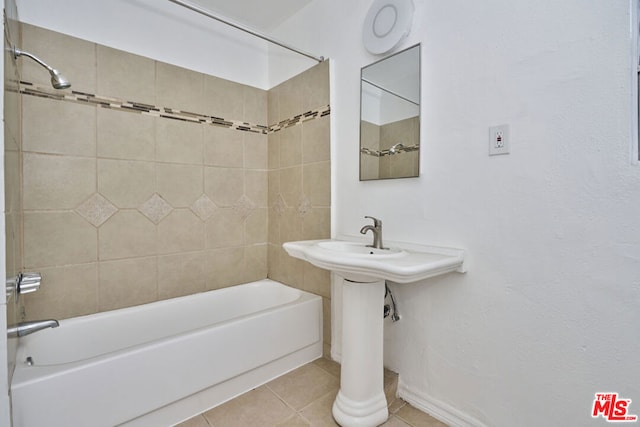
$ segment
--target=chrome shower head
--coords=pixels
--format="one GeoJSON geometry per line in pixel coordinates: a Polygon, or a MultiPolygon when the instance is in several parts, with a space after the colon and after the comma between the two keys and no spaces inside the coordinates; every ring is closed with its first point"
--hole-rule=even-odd
{"type": "Polygon", "coordinates": [[[42,66],[46,68],[49,72],[51,76],[51,82],[52,86],[56,89],[64,89],[69,88],[71,84],[58,70],[53,68],[40,59],[34,55],[19,49],[13,46],[13,54],[16,59],[20,56],[26,56],[32,59],[42,66]]]}
{"type": "Polygon", "coordinates": [[[51,82],[52,86],[56,89],[65,89],[71,87],[71,85],[70,81],[63,76],[59,71],[55,69],[51,69],[50,71],[51,77],[51,82]]]}
{"type": "Polygon", "coordinates": [[[389,154],[392,155],[393,155],[401,151],[405,148],[403,144],[402,143],[398,143],[394,145],[389,149],[389,154]]]}

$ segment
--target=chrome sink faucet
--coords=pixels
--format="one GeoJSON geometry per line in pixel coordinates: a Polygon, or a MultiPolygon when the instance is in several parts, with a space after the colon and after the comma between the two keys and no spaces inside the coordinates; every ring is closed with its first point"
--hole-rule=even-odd
{"type": "Polygon", "coordinates": [[[43,329],[50,328],[54,328],[59,326],[58,321],[51,319],[49,320],[43,320],[23,322],[14,325],[8,326],[7,330],[8,338],[16,337],[20,337],[34,333],[43,329]]]}
{"type": "Polygon", "coordinates": [[[370,229],[373,233],[373,244],[366,246],[381,249],[388,249],[383,247],[382,236],[382,221],[376,218],[369,216],[365,216],[365,218],[373,219],[374,225],[367,225],[361,228],[360,233],[365,235],[370,229]]]}

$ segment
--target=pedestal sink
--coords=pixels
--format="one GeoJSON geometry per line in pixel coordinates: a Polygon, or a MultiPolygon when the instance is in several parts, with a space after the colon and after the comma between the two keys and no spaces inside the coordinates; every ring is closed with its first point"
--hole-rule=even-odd
{"type": "Polygon", "coordinates": [[[333,417],[343,427],[364,427],[381,425],[389,418],[383,386],[383,310],[386,280],[402,283],[409,283],[452,272],[464,272],[464,250],[389,242],[389,249],[378,249],[369,247],[363,242],[343,240],[310,240],[284,243],[283,247],[289,255],[309,262],[315,266],[333,271],[343,279],[343,305],[341,386],[333,406],[333,417]]]}

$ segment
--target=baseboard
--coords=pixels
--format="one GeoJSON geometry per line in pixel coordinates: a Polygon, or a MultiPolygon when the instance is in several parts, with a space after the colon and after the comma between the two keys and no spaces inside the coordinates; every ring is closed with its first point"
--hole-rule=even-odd
{"type": "Polygon", "coordinates": [[[398,396],[416,408],[430,415],[451,427],[487,427],[485,424],[463,412],[445,403],[423,393],[412,389],[402,381],[402,376],[400,376],[398,387],[398,396]]]}

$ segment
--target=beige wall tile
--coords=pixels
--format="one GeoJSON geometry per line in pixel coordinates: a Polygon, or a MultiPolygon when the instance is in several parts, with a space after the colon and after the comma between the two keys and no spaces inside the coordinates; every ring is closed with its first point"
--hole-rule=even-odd
{"type": "Polygon", "coordinates": [[[166,162],[192,164],[203,164],[203,125],[175,120],[168,119],[156,120],[156,160],[162,162],[166,162]]]}
{"type": "Polygon", "coordinates": [[[244,138],[244,155],[245,159],[244,164],[247,169],[267,169],[268,165],[267,153],[268,151],[268,139],[267,135],[263,134],[248,132],[243,132],[244,138]]]}
{"type": "Polygon", "coordinates": [[[96,108],[91,106],[41,98],[33,96],[23,96],[23,120],[22,124],[23,140],[23,150],[28,151],[57,154],[63,154],[79,156],[96,156],[96,108]]]}
{"type": "Polygon", "coordinates": [[[262,125],[267,125],[267,91],[249,86],[244,86],[243,94],[244,100],[244,109],[243,120],[248,123],[262,125]]]}
{"type": "Polygon", "coordinates": [[[303,222],[302,240],[323,239],[331,238],[330,225],[330,221],[331,217],[330,208],[314,207],[304,215],[303,222]]]}
{"type": "Polygon", "coordinates": [[[206,286],[207,290],[217,289],[242,283],[244,282],[245,272],[236,266],[245,266],[244,257],[244,249],[239,246],[234,248],[227,248],[209,251],[205,253],[206,259],[205,263],[206,269],[206,286]]]}
{"type": "Polygon", "coordinates": [[[233,129],[225,128],[214,126],[204,126],[204,164],[206,165],[235,168],[241,168],[244,164],[244,145],[243,143],[244,133],[233,129]]]}
{"type": "Polygon", "coordinates": [[[251,282],[264,279],[267,277],[268,271],[268,254],[267,256],[268,248],[268,244],[261,244],[259,245],[253,245],[245,247],[245,282],[251,282]]]}
{"type": "Polygon", "coordinates": [[[302,74],[303,88],[303,112],[310,111],[330,104],[330,95],[329,60],[327,60],[316,65],[302,74]]]}
{"type": "MultiPolygon", "coordinates": [[[[328,118],[316,119],[268,136],[211,126],[97,108],[91,106],[24,96],[24,103],[26,147],[35,152],[25,162],[25,166],[47,169],[47,180],[38,174],[24,180],[29,192],[40,191],[42,200],[26,195],[33,209],[40,209],[48,203],[56,209],[74,209],[76,187],[64,184],[70,181],[93,189],[77,203],[81,203],[96,191],[121,209],[97,229],[74,212],[27,212],[25,216],[25,263],[38,268],[86,263],[94,267],[93,289],[77,289],[66,283],[62,293],[74,292],[78,299],[56,307],[62,315],[113,309],[261,279],[268,276],[327,296],[326,273],[287,255],[280,242],[329,233],[330,185],[317,182],[330,179],[328,118]],[[137,210],[156,192],[174,209],[156,225],[137,210]],[[205,222],[191,212],[190,207],[204,192],[218,207],[205,222]],[[93,165],[92,177],[75,177],[82,172],[71,160],[80,157],[93,165]],[[61,169],[45,164],[43,153],[60,154],[61,169]],[[300,209],[305,197],[315,209],[300,209]],[[91,300],[93,294],[94,305],[81,303],[81,298],[91,300]]],[[[325,63],[267,92],[86,42],[80,41],[90,51],[94,90],[88,92],[138,102],[143,102],[255,124],[271,124],[328,104],[328,94],[322,91],[328,80],[328,67],[325,63]],[[136,69],[136,77],[130,78],[130,69],[136,69]]],[[[6,215],[7,236],[21,235],[19,215],[6,215]]],[[[21,239],[10,238],[13,262],[20,265],[21,239]]],[[[33,303],[33,316],[44,311],[47,297],[33,303]]],[[[9,208],[21,199],[7,191],[9,208]]],[[[34,37],[49,38],[50,31],[39,29],[34,37]]],[[[18,148],[20,141],[10,136],[8,147],[18,148]]],[[[66,276],[63,270],[52,269],[60,277],[66,276]]]]}
{"type": "Polygon", "coordinates": [[[295,167],[284,168],[280,169],[280,193],[288,207],[296,207],[299,203],[302,192],[302,167],[299,166],[295,167]]]}
{"type": "Polygon", "coordinates": [[[157,173],[157,191],[162,197],[174,207],[190,207],[202,194],[204,189],[203,182],[203,167],[198,165],[167,164],[163,163],[159,163],[156,167],[157,173]]]}
{"type": "Polygon", "coordinates": [[[238,83],[216,77],[214,76],[204,75],[204,113],[210,115],[228,120],[242,121],[244,116],[244,94],[245,86],[238,83]]]}
{"type": "Polygon", "coordinates": [[[21,201],[22,197],[21,192],[22,188],[21,181],[21,173],[22,169],[20,153],[16,151],[4,151],[4,178],[5,200],[5,212],[9,213],[13,212],[18,213],[22,210],[21,201]]]}
{"type": "Polygon", "coordinates": [[[282,83],[278,87],[279,95],[278,99],[279,111],[278,121],[288,119],[305,112],[303,108],[303,83],[301,75],[298,75],[282,83]]]}
{"type": "Polygon", "coordinates": [[[138,211],[132,210],[121,210],[114,215],[99,228],[99,252],[101,260],[119,259],[152,255],[156,254],[157,243],[156,226],[138,211]]]}
{"type": "Polygon", "coordinates": [[[18,91],[18,78],[17,74],[17,70],[13,69],[13,65],[11,62],[11,55],[9,51],[5,51],[5,60],[6,68],[12,68],[11,70],[5,69],[4,111],[5,135],[5,149],[9,149],[18,150],[18,143],[21,139],[21,124],[20,120],[22,108],[22,97],[18,91]]]}
{"type": "Polygon", "coordinates": [[[24,256],[25,268],[56,266],[92,262],[97,260],[97,231],[94,226],[90,224],[74,212],[24,212],[24,256]]]}
{"type": "Polygon", "coordinates": [[[192,294],[205,291],[206,276],[205,267],[205,254],[201,252],[184,253],[162,256],[158,256],[158,299],[165,299],[192,294]]]}
{"type": "Polygon", "coordinates": [[[282,168],[301,165],[302,161],[302,152],[303,148],[302,141],[302,125],[298,125],[282,129],[284,130],[279,131],[280,139],[280,167],[282,168]]]}
{"type": "Polygon", "coordinates": [[[303,192],[309,199],[313,206],[330,206],[331,202],[331,191],[330,182],[331,176],[330,161],[308,164],[303,165],[303,192]]]}
{"type": "Polygon", "coordinates": [[[244,183],[245,181],[243,169],[231,168],[205,167],[204,175],[205,179],[205,192],[218,207],[226,207],[233,206],[244,193],[244,183]]]}
{"type": "Polygon", "coordinates": [[[282,242],[295,241],[303,240],[302,225],[303,220],[295,208],[287,208],[283,213],[283,214],[278,217],[280,225],[280,238],[282,242]]]}
{"type": "Polygon", "coordinates": [[[98,191],[119,208],[137,208],[151,197],[155,190],[155,165],[149,162],[105,159],[98,159],[98,191]]]}
{"type": "Polygon", "coordinates": [[[156,76],[155,61],[151,59],[97,44],[97,94],[134,102],[155,105],[155,84],[156,76]]]}
{"type": "Polygon", "coordinates": [[[288,285],[301,289],[303,288],[304,268],[304,261],[291,257],[281,247],[278,248],[279,256],[278,254],[281,270],[281,278],[279,280],[288,285]]]}
{"type": "Polygon", "coordinates": [[[134,160],[144,160],[153,161],[155,156],[155,135],[154,130],[156,118],[139,114],[100,108],[97,111],[97,153],[98,157],[134,160]]]}
{"type": "Polygon", "coordinates": [[[267,122],[269,126],[276,124],[280,121],[279,106],[280,85],[270,89],[267,94],[267,122]]]}
{"type": "Polygon", "coordinates": [[[245,244],[266,243],[268,238],[268,212],[267,208],[261,208],[259,209],[255,209],[245,221],[246,233],[245,244]]]}
{"type": "Polygon", "coordinates": [[[204,95],[204,76],[203,74],[170,64],[160,62],[156,62],[156,103],[158,106],[181,110],[186,112],[201,113],[206,111],[204,95]]]}
{"type": "Polygon", "coordinates": [[[330,272],[324,269],[318,268],[309,263],[305,263],[303,272],[304,276],[303,282],[305,290],[329,299],[331,298],[331,283],[330,272]]]}
{"type": "Polygon", "coordinates": [[[244,239],[244,222],[232,208],[221,208],[216,210],[210,218],[205,222],[205,231],[206,239],[205,244],[206,248],[218,248],[243,245],[244,239]]]}
{"type": "Polygon", "coordinates": [[[65,156],[45,155],[24,153],[24,167],[25,173],[23,178],[24,198],[23,208],[29,210],[64,209],[74,209],[96,191],[96,163],[94,159],[65,156]]]}
{"type": "Polygon", "coordinates": [[[97,263],[84,264],[38,269],[42,276],[42,284],[39,290],[23,299],[28,320],[51,318],[59,320],[94,313],[98,310],[98,268],[97,263]]]}
{"type": "Polygon", "coordinates": [[[273,280],[280,281],[282,282],[282,271],[283,269],[279,257],[280,256],[278,244],[274,244],[270,242],[267,249],[267,257],[268,277],[273,280]]]}
{"type": "Polygon", "coordinates": [[[267,175],[268,187],[268,205],[273,208],[277,202],[278,203],[280,192],[280,170],[270,170],[267,175]]]}
{"type": "Polygon", "coordinates": [[[99,310],[103,311],[144,304],[157,300],[157,261],[155,257],[105,262],[101,262],[99,266],[99,310]]]}
{"type": "Polygon", "coordinates": [[[328,116],[322,117],[302,123],[302,149],[303,153],[302,158],[304,163],[306,163],[330,160],[330,121],[328,116]]]}
{"type": "MultiPolygon", "coordinates": [[[[96,93],[96,45],[90,42],[49,30],[23,23],[22,28],[22,49],[40,58],[54,68],[58,69],[62,74],[70,80],[73,90],[91,93],[96,93]]],[[[34,61],[25,58],[19,59],[22,63],[22,80],[49,85],[51,80],[48,72],[34,61]]]]}
{"type": "Polygon", "coordinates": [[[204,222],[199,219],[193,212],[188,209],[175,209],[157,225],[158,237],[158,253],[163,254],[200,250],[204,249],[204,222]]]}
{"type": "Polygon", "coordinates": [[[280,236],[280,223],[279,216],[281,215],[271,209],[269,210],[268,225],[268,242],[272,244],[278,245],[282,243],[280,236]]]}
{"type": "Polygon", "coordinates": [[[7,213],[5,217],[5,234],[6,238],[5,243],[5,255],[6,277],[12,277],[16,276],[23,266],[22,255],[22,233],[21,229],[22,217],[21,213],[7,213]]]}
{"type": "Polygon", "coordinates": [[[245,170],[245,195],[259,207],[267,207],[268,203],[268,175],[267,171],[249,170],[245,170]]]}
{"type": "Polygon", "coordinates": [[[268,134],[268,168],[271,170],[276,169],[280,167],[280,132],[268,134]]]}

